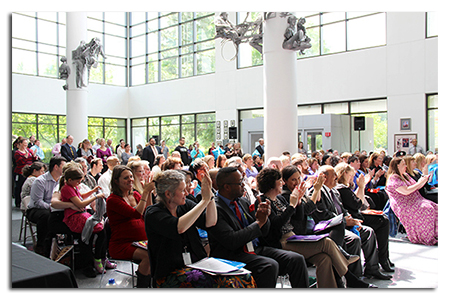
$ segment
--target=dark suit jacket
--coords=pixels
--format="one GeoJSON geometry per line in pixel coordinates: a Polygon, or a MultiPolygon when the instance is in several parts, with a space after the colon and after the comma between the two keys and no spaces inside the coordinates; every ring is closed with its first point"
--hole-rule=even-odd
{"type": "Polygon", "coordinates": [[[226,204],[226,203],[217,196],[215,198],[218,216],[217,222],[215,226],[208,229],[208,239],[210,243],[210,256],[222,258],[231,260],[244,261],[242,256],[251,255],[244,252],[244,246],[249,242],[257,238],[261,238],[269,233],[270,225],[269,219],[261,229],[255,221],[255,217],[254,212],[249,212],[249,204],[245,199],[241,198],[238,201],[246,216],[250,225],[242,229],[234,213],[226,204]]]}
{"type": "Polygon", "coordinates": [[[261,155],[261,157],[264,153],[264,149],[260,146],[262,145],[258,145],[256,148],[256,149],[261,155]]]}
{"type": "MultiPolygon", "coordinates": [[[[141,159],[143,160],[147,160],[149,163],[150,168],[152,168],[154,164],[156,158],[152,150],[150,145],[143,149],[143,153],[141,159]]],[[[162,153],[161,152],[161,148],[160,147],[155,145],[158,154],[162,153]]]]}
{"type": "Polygon", "coordinates": [[[61,146],[61,155],[66,158],[68,162],[73,160],[77,158],[77,151],[75,147],[70,145],[66,143],[67,144],[65,144],[61,146]],[[72,154],[73,151],[73,156],[72,154]],[[72,148],[72,152],[71,150],[72,148]]]}
{"type": "MultiPolygon", "coordinates": [[[[336,208],[333,200],[326,190],[324,185],[321,190],[321,200],[316,202],[316,210],[312,214],[313,219],[317,223],[323,220],[327,220],[332,218],[338,215],[338,212],[336,208]]],[[[342,212],[344,216],[347,216],[348,214],[347,210],[343,207],[339,192],[333,188],[329,191],[335,194],[336,199],[337,197],[342,212]]]]}

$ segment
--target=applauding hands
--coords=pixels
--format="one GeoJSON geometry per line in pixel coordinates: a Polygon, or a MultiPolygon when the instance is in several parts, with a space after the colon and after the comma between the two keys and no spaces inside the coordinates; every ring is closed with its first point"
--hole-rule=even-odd
{"type": "Polygon", "coordinates": [[[295,208],[298,204],[300,200],[303,196],[305,193],[307,189],[307,185],[306,182],[302,181],[293,191],[291,194],[290,199],[290,205],[294,207],[295,208]]]}
{"type": "Polygon", "coordinates": [[[263,203],[259,197],[257,201],[259,201],[258,206],[255,217],[256,217],[256,222],[259,226],[261,228],[267,221],[269,214],[270,216],[271,210],[270,202],[271,201],[267,200],[264,202],[263,203]]]}

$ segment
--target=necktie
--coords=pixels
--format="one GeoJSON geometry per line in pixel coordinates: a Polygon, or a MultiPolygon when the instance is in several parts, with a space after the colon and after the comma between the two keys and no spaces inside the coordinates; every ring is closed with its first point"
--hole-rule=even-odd
{"type": "Polygon", "coordinates": [[[331,197],[333,201],[336,208],[336,210],[338,214],[338,215],[342,213],[342,212],[339,202],[332,191],[330,190],[331,197]]]}
{"type": "Polygon", "coordinates": [[[239,209],[239,207],[236,200],[234,200],[230,202],[234,205],[234,211],[240,223],[242,229],[244,226],[243,221],[241,213],[239,209]]]}
{"type": "Polygon", "coordinates": [[[72,148],[73,147],[69,145],[69,147],[71,151],[72,157],[74,157],[74,153],[72,148]]]}
{"type": "MultiPolygon", "coordinates": [[[[237,217],[242,228],[246,227],[239,208],[238,204],[236,200],[231,201],[231,202],[234,206],[234,210],[237,217]]],[[[255,252],[251,251],[248,250],[247,245],[244,245],[244,250],[246,253],[255,254],[255,252]]],[[[255,246],[257,245],[257,241],[252,241],[252,242],[255,246]]],[[[255,240],[257,240],[256,238],[255,240]]]]}

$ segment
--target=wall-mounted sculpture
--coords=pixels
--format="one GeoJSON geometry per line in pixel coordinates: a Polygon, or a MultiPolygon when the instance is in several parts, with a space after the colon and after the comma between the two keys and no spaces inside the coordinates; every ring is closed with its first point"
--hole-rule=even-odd
{"type": "MultiPolygon", "coordinates": [[[[62,63],[59,68],[59,79],[65,80],[70,76],[71,70],[68,64],[67,63],[67,59],[64,55],[60,60],[62,63]]],[[[68,84],[65,84],[63,87],[64,91],[68,89],[68,84]]]]}
{"type": "Polygon", "coordinates": [[[96,68],[98,64],[98,54],[102,55],[105,60],[107,58],[104,54],[102,46],[98,38],[93,38],[90,42],[86,44],[85,41],[81,41],[79,46],[74,50],[72,52],[72,57],[73,63],[76,67],[76,82],[77,88],[87,87],[89,80],[91,66],[92,67],[96,68]]]}
{"type": "MultiPolygon", "coordinates": [[[[248,42],[255,49],[262,54],[263,31],[262,29],[263,21],[276,17],[277,12],[265,12],[257,18],[257,20],[253,22],[246,22],[249,15],[248,12],[242,24],[234,25],[228,20],[228,13],[223,12],[215,18],[216,34],[215,38],[222,38],[222,52],[225,42],[230,41],[233,43],[236,50],[235,54],[229,61],[233,60],[237,57],[239,46],[239,44],[248,42]]],[[[305,20],[303,17],[298,20],[293,14],[286,12],[281,12],[280,17],[288,17],[288,26],[284,34],[283,49],[289,50],[300,51],[300,54],[304,54],[305,49],[311,48],[310,39],[306,34],[306,30],[304,26],[305,20]]]]}

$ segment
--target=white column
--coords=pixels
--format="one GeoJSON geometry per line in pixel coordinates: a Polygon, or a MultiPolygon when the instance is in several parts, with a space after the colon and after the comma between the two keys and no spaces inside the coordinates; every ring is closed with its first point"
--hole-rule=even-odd
{"type": "Polygon", "coordinates": [[[288,25],[287,18],[281,18],[278,11],[275,18],[269,19],[264,22],[263,50],[264,68],[264,129],[265,151],[265,161],[274,156],[279,157],[284,151],[288,151],[292,154],[297,152],[298,126],[297,108],[296,51],[286,50],[281,47],[284,39],[284,33],[288,25]]]}
{"type": "Polygon", "coordinates": [[[88,137],[88,91],[86,86],[80,89],[76,87],[76,69],[72,59],[72,51],[76,49],[80,44],[80,40],[87,42],[87,16],[85,12],[66,12],[66,54],[67,62],[71,70],[71,74],[67,80],[68,88],[66,96],[66,117],[67,135],[72,135],[74,138],[73,146],[75,146],[84,139],[88,137]]]}

